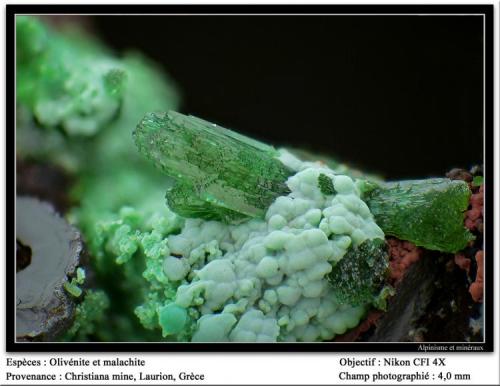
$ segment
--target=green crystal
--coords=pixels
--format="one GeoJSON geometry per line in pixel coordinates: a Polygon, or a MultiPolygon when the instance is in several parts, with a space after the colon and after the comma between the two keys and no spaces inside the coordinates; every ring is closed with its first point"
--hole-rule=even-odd
{"type": "Polygon", "coordinates": [[[166,195],[168,202],[168,206],[179,215],[185,217],[191,217],[202,218],[206,220],[221,220],[227,223],[236,223],[243,219],[247,219],[247,215],[243,215],[239,212],[220,205],[216,205],[209,199],[204,200],[200,198],[200,193],[195,190],[194,186],[190,183],[179,181],[172,187],[168,189],[166,195]]]}
{"type": "Polygon", "coordinates": [[[400,239],[410,241],[416,245],[432,250],[454,253],[464,248],[475,237],[464,227],[464,211],[468,208],[471,192],[466,182],[457,180],[453,181],[445,178],[435,178],[423,180],[413,180],[384,183],[366,195],[366,201],[377,223],[381,227],[385,234],[394,236],[400,239]]]}
{"type": "Polygon", "coordinates": [[[318,185],[322,193],[326,195],[332,195],[336,193],[335,189],[334,188],[333,182],[331,178],[322,173],[321,173],[318,178],[318,185]]]}
{"type": "Polygon", "coordinates": [[[475,176],[473,177],[472,186],[475,187],[480,187],[484,182],[483,176],[475,176]]]}
{"type": "Polygon", "coordinates": [[[175,180],[176,184],[167,191],[167,198],[170,208],[185,217],[196,217],[233,223],[252,217],[262,217],[269,206],[278,196],[285,195],[290,191],[285,182],[292,172],[275,157],[280,154],[272,147],[198,118],[171,111],[167,113],[148,113],[138,125],[134,133],[135,142],[140,152],[152,161],[160,169],[175,180]]]}
{"type": "Polygon", "coordinates": [[[81,288],[80,287],[79,288],[75,279],[74,279],[70,282],[65,282],[64,285],[63,284],[65,290],[73,296],[75,297],[79,297],[82,293],[83,292],[81,288]]]}
{"type": "Polygon", "coordinates": [[[76,283],[80,285],[84,284],[86,278],[86,274],[84,269],[80,267],[78,267],[76,273],[77,273],[76,282],[76,283]]]}
{"type": "Polygon", "coordinates": [[[389,259],[387,247],[384,240],[380,239],[375,239],[371,240],[367,240],[358,246],[350,249],[342,259],[333,267],[331,273],[327,276],[330,282],[337,301],[342,304],[360,305],[370,303],[383,307],[384,303],[383,301],[390,293],[386,290],[382,291],[384,287],[385,280],[389,266],[389,259]]]}

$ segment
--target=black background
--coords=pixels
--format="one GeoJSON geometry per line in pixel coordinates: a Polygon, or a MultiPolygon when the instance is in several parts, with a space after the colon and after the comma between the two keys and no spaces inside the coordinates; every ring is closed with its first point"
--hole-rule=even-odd
{"type": "Polygon", "coordinates": [[[440,176],[453,167],[468,167],[483,161],[483,20],[481,16],[247,16],[105,16],[93,17],[96,33],[109,45],[121,52],[127,49],[138,49],[161,64],[177,82],[183,97],[182,112],[195,115],[278,145],[287,144],[325,153],[370,171],[379,172],[389,178],[440,176]]]}

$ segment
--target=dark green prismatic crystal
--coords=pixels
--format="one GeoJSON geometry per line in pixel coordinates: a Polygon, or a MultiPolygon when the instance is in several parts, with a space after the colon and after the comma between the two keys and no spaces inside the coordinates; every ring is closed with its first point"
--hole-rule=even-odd
{"type": "Polygon", "coordinates": [[[467,184],[463,181],[453,181],[446,178],[433,178],[424,180],[413,180],[384,183],[366,195],[365,199],[377,223],[387,235],[391,235],[403,240],[408,240],[427,249],[455,253],[464,248],[474,237],[464,226],[464,213],[467,209],[471,193],[467,184]]]}
{"type": "Polygon", "coordinates": [[[385,308],[383,298],[388,296],[391,292],[388,292],[389,287],[383,292],[384,284],[388,273],[389,263],[388,249],[384,240],[380,239],[372,239],[364,242],[357,247],[350,249],[346,254],[333,268],[331,272],[328,276],[328,280],[333,284],[333,290],[337,301],[341,304],[357,305],[374,303],[380,307],[377,308],[385,308]]]}
{"type": "Polygon", "coordinates": [[[165,173],[176,180],[176,184],[166,192],[169,206],[179,214],[185,217],[196,217],[233,223],[253,217],[262,217],[272,202],[279,196],[288,194],[289,190],[285,182],[293,172],[276,158],[280,154],[272,147],[198,118],[171,111],[167,113],[149,113],[141,121],[134,132],[135,142],[140,152],[148,158],[165,173]]]}
{"type": "Polygon", "coordinates": [[[334,188],[333,182],[331,178],[322,173],[321,173],[318,178],[318,185],[322,193],[326,195],[332,195],[336,193],[335,189],[334,188]]]}

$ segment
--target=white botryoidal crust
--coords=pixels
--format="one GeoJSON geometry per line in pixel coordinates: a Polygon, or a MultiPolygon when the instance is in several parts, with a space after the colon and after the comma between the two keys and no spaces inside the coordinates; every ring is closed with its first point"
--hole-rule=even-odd
{"type": "Polygon", "coordinates": [[[267,211],[265,219],[254,219],[240,225],[226,225],[219,222],[187,219],[181,233],[167,238],[171,254],[182,255],[182,260],[172,256],[165,257],[164,269],[167,277],[182,281],[173,300],[178,306],[196,309],[200,316],[192,341],[242,341],[246,342],[311,341],[327,340],[357,325],[366,311],[366,306],[339,305],[325,276],[332,271],[332,265],[341,260],[351,246],[356,246],[369,239],[384,238],[384,233],[376,224],[355,183],[350,177],[336,174],[330,169],[318,163],[303,162],[282,150],[281,161],[297,172],[286,181],[292,193],[277,198],[267,211]],[[336,194],[324,195],[318,185],[318,178],[321,173],[332,179],[336,194]]]}

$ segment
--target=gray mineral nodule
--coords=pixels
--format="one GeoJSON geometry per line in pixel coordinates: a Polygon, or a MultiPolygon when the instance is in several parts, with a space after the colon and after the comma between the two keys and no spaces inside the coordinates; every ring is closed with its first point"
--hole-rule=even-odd
{"type": "Polygon", "coordinates": [[[66,329],[72,320],[74,312],[74,302],[64,289],[64,284],[68,279],[68,275],[72,275],[78,265],[82,249],[82,244],[79,232],[58,215],[49,204],[32,197],[16,197],[16,240],[17,244],[16,269],[16,341],[48,341],[53,340],[66,329]]]}

